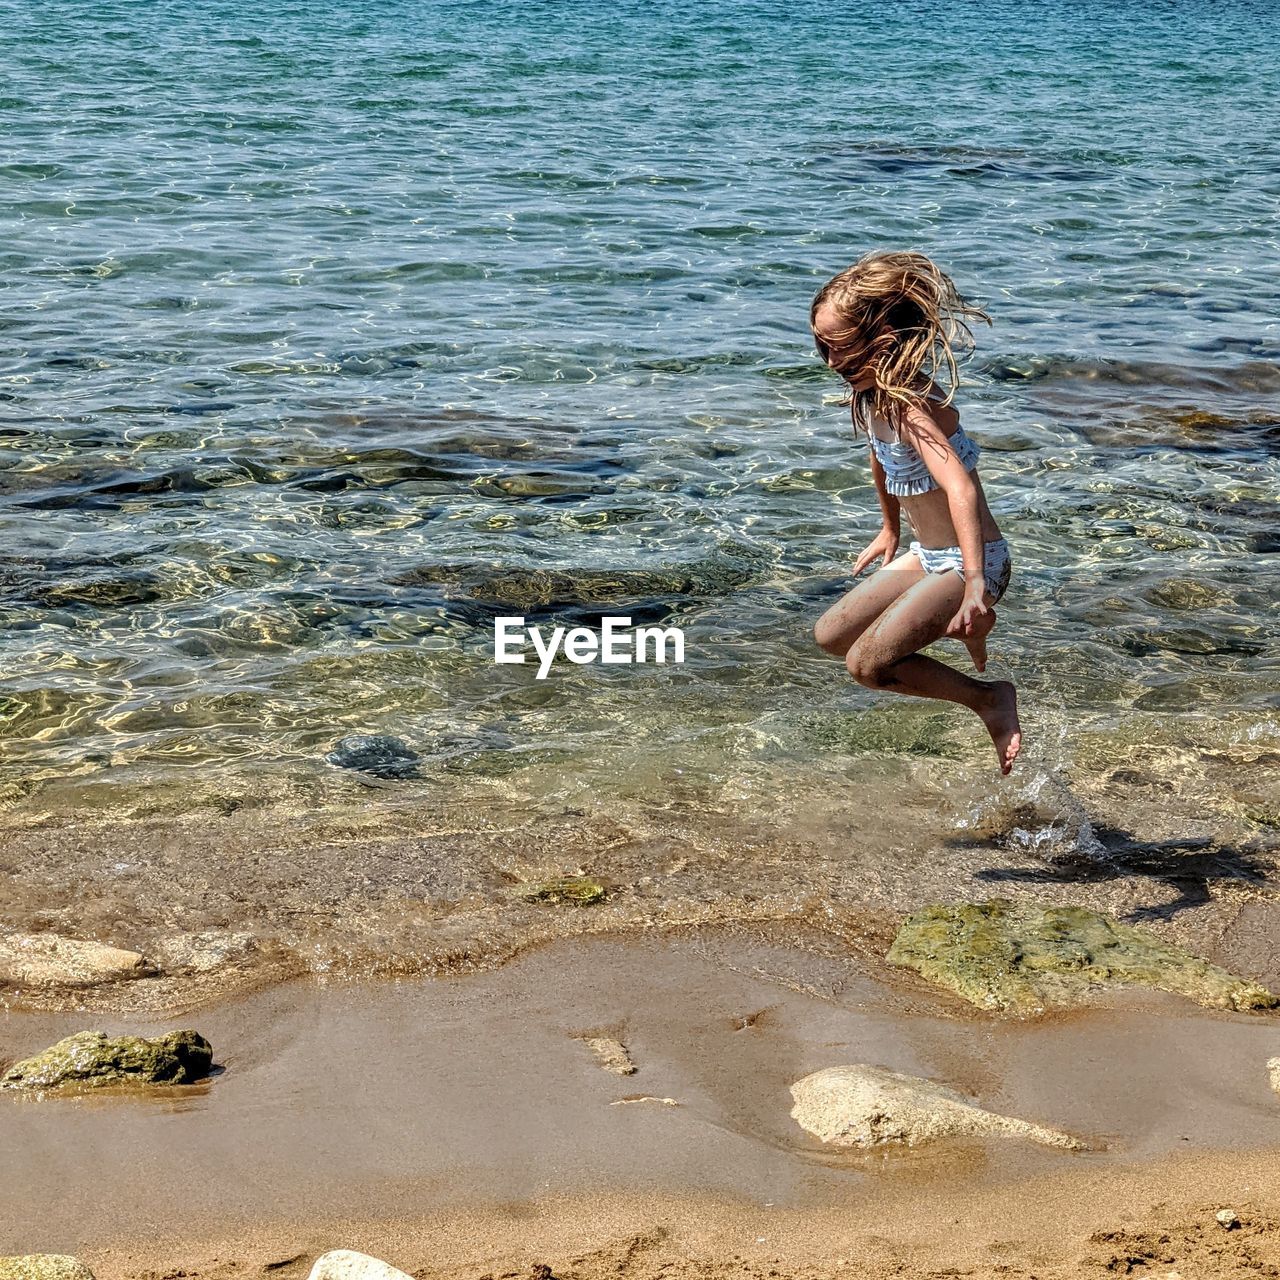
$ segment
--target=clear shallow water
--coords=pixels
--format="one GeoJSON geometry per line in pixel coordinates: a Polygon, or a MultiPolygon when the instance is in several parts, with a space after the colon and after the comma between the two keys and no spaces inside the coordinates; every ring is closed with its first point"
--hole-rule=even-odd
{"type": "Polygon", "coordinates": [[[0,653],[5,671],[0,778],[14,816],[128,795],[235,795],[274,773],[314,804],[352,789],[322,758],[345,731],[394,732],[421,752],[432,797],[607,808],[675,794],[745,814],[821,816],[839,808],[829,788],[892,776],[909,787],[990,786],[989,747],[964,712],[865,694],[810,643],[811,623],[847,585],[848,560],[874,531],[877,513],[864,460],[806,332],[808,302],[820,282],[873,245],[930,251],[992,312],[960,403],[1016,567],[992,650],[1022,687],[1029,735],[1020,787],[1035,801],[1047,777],[1139,766],[1195,815],[1275,816],[1277,460],[1280,455],[1280,150],[1272,51],[1280,19],[1245,5],[1174,5],[1142,20],[1104,8],[914,6],[894,16],[717,1],[690,15],[629,15],[612,6],[215,4],[136,6],[0,3],[4,28],[0,237],[0,653]],[[689,660],[683,668],[558,668],[548,681],[491,662],[492,617],[514,611],[545,625],[620,613],[686,628],[689,660]]]}

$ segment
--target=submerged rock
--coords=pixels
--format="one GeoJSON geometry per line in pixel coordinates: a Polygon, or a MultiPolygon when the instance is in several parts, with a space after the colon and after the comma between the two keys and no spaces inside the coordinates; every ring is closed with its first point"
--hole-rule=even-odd
{"type": "Polygon", "coordinates": [[[369,1255],[350,1250],[333,1250],[316,1258],[307,1280],[413,1280],[409,1276],[389,1264],[369,1255]]]}
{"type": "Polygon", "coordinates": [[[237,961],[248,960],[258,949],[258,941],[252,933],[243,932],[205,931],[197,933],[183,934],[164,939],[151,948],[156,961],[166,973],[204,973],[237,961]]]}
{"type": "Polygon", "coordinates": [[[74,1256],[50,1254],[33,1254],[16,1256],[0,1257],[0,1280],[94,1280],[93,1274],[87,1266],[74,1256]]]}
{"type": "Polygon", "coordinates": [[[1092,988],[1101,985],[1141,985],[1183,995],[1207,1007],[1248,1010],[1277,1007],[1280,997],[1157,937],[1146,929],[1123,924],[1090,909],[1071,906],[1042,908],[1032,904],[995,900],[980,904],[931,905],[911,915],[900,930],[887,956],[890,963],[908,966],[980,1007],[1028,1012],[1084,1002],[1092,988]]]}
{"type": "Polygon", "coordinates": [[[519,894],[528,901],[568,902],[577,905],[589,905],[602,900],[607,894],[602,884],[587,876],[565,876],[522,887],[519,894]]]}
{"type": "Polygon", "coordinates": [[[135,1036],[108,1037],[104,1032],[85,1031],[69,1036],[37,1055],[14,1064],[0,1078],[0,1088],[54,1089],[66,1086],[92,1087],[121,1084],[188,1084],[208,1075],[213,1060],[210,1042],[193,1030],[179,1030],[151,1039],[135,1036]]]}
{"type": "Polygon", "coordinates": [[[625,607],[641,601],[680,598],[716,598],[754,583],[768,568],[768,562],[757,553],[745,551],[736,555],[716,554],[688,564],[642,568],[507,569],[496,573],[483,566],[463,564],[424,565],[388,579],[395,586],[440,587],[446,595],[462,596],[483,604],[520,612],[579,607],[625,607]]]}
{"type": "Polygon", "coordinates": [[[1068,1134],[984,1110],[943,1085],[876,1067],[861,1064],[830,1067],[812,1074],[790,1086],[795,1103],[790,1114],[804,1129],[826,1143],[838,1146],[867,1148],[888,1144],[914,1145],[943,1137],[1017,1136],[1048,1146],[1082,1150],[1086,1145],[1068,1134]]]}
{"type": "Polygon", "coordinates": [[[354,770],[384,779],[399,780],[418,778],[420,757],[403,741],[391,735],[352,734],[342,738],[325,757],[327,762],[337,767],[354,770]]]}
{"type": "Polygon", "coordinates": [[[30,988],[44,988],[86,986],[153,975],[157,971],[142,954],[93,941],[71,938],[52,933],[10,934],[0,938],[0,984],[30,988]]]}

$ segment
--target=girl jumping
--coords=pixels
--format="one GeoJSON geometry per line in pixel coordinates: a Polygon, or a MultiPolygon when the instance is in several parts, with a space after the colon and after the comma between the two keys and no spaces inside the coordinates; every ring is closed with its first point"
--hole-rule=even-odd
{"type": "Polygon", "coordinates": [[[918,652],[945,636],[962,640],[979,672],[986,670],[986,637],[995,624],[994,606],[1008,587],[1011,569],[1010,551],[989,509],[977,472],[978,445],[967,436],[951,403],[959,382],[955,346],[973,346],[966,318],[991,319],[959,295],[951,279],[922,253],[874,251],[832,278],[814,295],[809,321],[819,355],[846,381],[853,425],[868,436],[870,465],[883,517],[883,528],[853,563],[854,577],[879,558],[881,568],[847,593],[816,622],[815,639],[824,651],[843,658],[850,675],[865,687],[960,703],[975,712],[991,734],[1002,773],[1008,774],[1022,744],[1014,684],[1008,681],[981,681],[918,652]],[[915,537],[900,556],[900,516],[904,510],[915,537]],[[934,379],[944,371],[949,385],[945,395],[934,379]]]}

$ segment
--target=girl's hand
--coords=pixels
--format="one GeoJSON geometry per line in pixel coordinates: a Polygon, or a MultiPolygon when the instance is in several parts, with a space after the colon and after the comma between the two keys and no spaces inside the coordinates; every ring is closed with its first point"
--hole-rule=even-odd
{"type": "Polygon", "coordinates": [[[986,615],[989,611],[984,601],[985,583],[967,583],[964,595],[959,610],[948,625],[946,635],[970,636],[974,631],[975,618],[986,615]]]}
{"type": "Polygon", "coordinates": [[[865,568],[879,557],[883,556],[883,565],[887,565],[896,555],[899,547],[900,535],[898,530],[885,526],[871,543],[854,559],[853,574],[856,578],[865,568]]]}

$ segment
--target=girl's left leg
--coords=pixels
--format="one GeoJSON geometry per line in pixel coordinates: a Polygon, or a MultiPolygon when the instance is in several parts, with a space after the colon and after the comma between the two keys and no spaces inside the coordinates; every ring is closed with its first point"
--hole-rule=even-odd
{"type": "Polygon", "coordinates": [[[846,667],[855,680],[866,687],[955,702],[970,708],[981,718],[993,739],[1002,773],[1008,774],[1021,745],[1015,687],[1010,681],[979,681],[917,651],[942,638],[963,597],[964,583],[959,574],[951,571],[930,574],[908,589],[861,634],[846,655],[846,667]]]}

